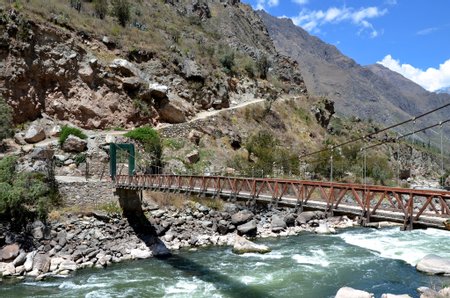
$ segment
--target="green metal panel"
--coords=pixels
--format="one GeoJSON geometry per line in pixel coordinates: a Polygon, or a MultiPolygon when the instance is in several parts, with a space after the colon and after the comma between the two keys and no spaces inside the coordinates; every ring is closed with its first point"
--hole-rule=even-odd
{"type": "Polygon", "coordinates": [[[117,175],[117,149],[127,151],[128,155],[128,167],[129,173],[127,173],[131,176],[134,175],[135,169],[135,149],[134,144],[125,143],[123,144],[110,143],[110,174],[112,179],[114,180],[116,175],[117,175]]]}

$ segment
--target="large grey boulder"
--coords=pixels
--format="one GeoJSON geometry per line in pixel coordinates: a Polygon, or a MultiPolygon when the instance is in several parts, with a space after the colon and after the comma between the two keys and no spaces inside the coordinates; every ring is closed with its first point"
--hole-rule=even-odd
{"type": "Polygon", "coordinates": [[[132,63],[124,59],[114,59],[112,63],[110,64],[110,68],[120,75],[128,77],[135,76],[139,77],[140,76],[140,72],[138,68],[132,63]]]}
{"type": "Polygon", "coordinates": [[[86,150],[87,148],[87,142],[84,140],[78,137],[73,135],[69,135],[65,141],[62,146],[62,149],[67,152],[82,152],[86,150]]]}
{"type": "Polygon", "coordinates": [[[386,294],[382,294],[381,297],[382,298],[413,298],[410,295],[406,294],[401,294],[399,295],[387,293],[386,294]]]}
{"type": "Polygon", "coordinates": [[[231,220],[233,225],[240,225],[245,223],[249,221],[253,218],[254,214],[248,210],[242,210],[232,215],[231,220]]]}
{"type": "Polygon", "coordinates": [[[177,97],[173,97],[168,100],[158,109],[158,113],[162,121],[173,124],[187,122],[187,115],[193,114],[192,105],[185,100],[181,98],[177,97]]]}
{"type": "Polygon", "coordinates": [[[203,80],[205,79],[203,71],[201,69],[195,61],[188,59],[187,59],[183,61],[182,72],[184,76],[186,79],[195,80],[203,80]]]}
{"type": "Polygon", "coordinates": [[[352,287],[343,287],[339,289],[335,297],[336,298],[374,298],[374,295],[371,293],[351,288],[352,287]]]}
{"type": "Polygon", "coordinates": [[[317,217],[315,212],[311,211],[306,211],[304,212],[303,212],[298,215],[296,220],[298,224],[305,224],[309,221],[316,218],[317,217]]]}
{"type": "Polygon", "coordinates": [[[277,233],[282,231],[286,229],[287,225],[283,218],[277,215],[273,215],[272,218],[271,224],[271,228],[272,232],[277,233]]]}
{"type": "Polygon", "coordinates": [[[132,91],[139,90],[144,83],[143,82],[139,77],[124,77],[126,78],[121,78],[122,84],[123,89],[127,91],[132,91]]]}
{"type": "Polygon", "coordinates": [[[30,155],[31,160],[32,159],[41,160],[49,160],[53,158],[54,154],[54,150],[51,149],[46,147],[35,147],[30,155]]]}
{"type": "Polygon", "coordinates": [[[138,259],[143,259],[150,258],[152,256],[152,252],[149,250],[136,249],[132,249],[130,252],[131,256],[138,259]]]}
{"type": "Polygon", "coordinates": [[[34,258],[37,252],[38,251],[34,251],[27,254],[26,259],[24,265],[25,271],[29,271],[32,270],[34,261],[34,258]]]}
{"type": "Polygon", "coordinates": [[[14,243],[15,244],[10,244],[5,246],[1,249],[0,250],[0,261],[6,261],[14,259],[19,255],[20,251],[19,245],[14,243]]]}
{"type": "Polygon", "coordinates": [[[255,220],[252,220],[244,224],[238,226],[237,229],[239,235],[247,235],[252,237],[256,236],[257,230],[257,225],[255,220]]]}
{"type": "Polygon", "coordinates": [[[79,68],[78,73],[80,77],[84,82],[88,84],[92,84],[94,80],[94,72],[91,66],[87,63],[82,63],[79,68]]]}
{"type": "Polygon", "coordinates": [[[262,254],[270,252],[272,250],[268,247],[269,246],[256,244],[240,236],[236,236],[232,251],[237,254],[252,253],[260,253],[262,254]]]}
{"type": "Polygon", "coordinates": [[[63,260],[59,265],[59,270],[63,270],[76,271],[77,267],[76,263],[74,261],[68,260],[63,260]]]}
{"type": "Polygon", "coordinates": [[[44,128],[41,127],[36,125],[31,125],[28,129],[25,134],[24,139],[27,143],[36,143],[41,141],[45,139],[46,137],[45,131],[44,128]]]}
{"type": "Polygon", "coordinates": [[[315,228],[314,231],[317,234],[328,234],[336,232],[333,230],[335,229],[331,229],[326,222],[321,222],[318,227],[315,228]]]}
{"type": "Polygon", "coordinates": [[[426,256],[421,260],[420,260],[416,266],[416,268],[418,271],[433,275],[450,275],[450,260],[449,258],[445,258],[432,254],[430,254],[426,256]]]}
{"type": "Polygon", "coordinates": [[[48,272],[50,268],[50,262],[51,264],[50,258],[47,254],[37,253],[34,257],[32,271],[44,273],[48,272]]]}
{"type": "Polygon", "coordinates": [[[155,83],[150,83],[149,86],[149,90],[152,97],[160,99],[166,98],[168,93],[169,88],[166,86],[161,84],[155,83]]]}

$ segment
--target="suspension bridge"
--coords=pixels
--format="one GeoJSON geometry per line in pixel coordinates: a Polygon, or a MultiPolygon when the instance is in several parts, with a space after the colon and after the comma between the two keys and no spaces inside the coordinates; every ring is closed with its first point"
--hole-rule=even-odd
{"type": "MultiPolygon", "coordinates": [[[[183,193],[187,195],[196,195],[210,197],[214,199],[222,198],[236,200],[246,200],[255,203],[265,203],[275,207],[280,206],[291,206],[301,211],[305,209],[324,210],[328,215],[339,214],[347,214],[359,217],[362,224],[366,224],[375,221],[389,221],[402,223],[404,231],[422,227],[432,227],[450,230],[450,191],[435,189],[416,189],[375,185],[368,185],[364,177],[365,184],[333,182],[333,154],[330,158],[331,169],[329,182],[278,178],[269,178],[241,177],[214,175],[187,175],[163,174],[159,171],[155,174],[135,174],[135,167],[134,146],[130,144],[110,144],[110,172],[115,184],[122,206],[132,209],[131,205],[140,204],[138,192],[146,190],[183,193]],[[128,152],[128,175],[117,175],[116,160],[116,149],[122,149],[128,152]]],[[[410,122],[416,123],[416,120],[439,110],[450,106],[450,103],[405,121],[390,126],[367,135],[363,136],[314,152],[299,156],[299,159],[317,154],[327,150],[333,150],[348,144],[361,141],[365,143],[379,133],[392,129],[410,122]]],[[[386,143],[397,142],[401,139],[440,126],[441,134],[440,150],[441,162],[441,172],[444,173],[443,144],[443,124],[450,122],[450,118],[446,120],[394,138],[389,138],[372,145],[367,145],[362,148],[364,155],[364,172],[366,176],[366,150],[386,143]]]]}
{"type": "Polygon", "coordinates": [[[409,230],[418,227],[432,227],[444,229],[450,229],[450,192],[438,190],[422,190],[359,184],[325,182],[284,179],[216,176],[200,176],[156,174],[152,175],[119,175],[115,177],[115,185],[116,189],[135,191],[149,190],[167,192],[174,192],[211,197],[213,199],[221,198],[246,200],[258,203],[269,203],[273,206],[291,206],[299,210],[308,209],[322,210],[331,215],[336,214],[349,214],[355,216],[359,216],[363,223],[385,220],[402,223],[404,229],[409,230]]]}

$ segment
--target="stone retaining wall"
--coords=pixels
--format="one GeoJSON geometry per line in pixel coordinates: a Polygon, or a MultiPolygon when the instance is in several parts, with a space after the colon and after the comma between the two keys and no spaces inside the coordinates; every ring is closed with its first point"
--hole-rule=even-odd
{"type": "Polygon", "coordinates": [[[70,182],[58,183],[60,193],[63,199],[63,204],[67,206],[73,205],[77,205],[81,206],[85,205],[92,206],[96,206],[108,203],[114,202],[118,203],[118,197],[113,194],[115,190],[114,186],[111,182],[107,181],[90,181],[86,182],[70,182]]]}

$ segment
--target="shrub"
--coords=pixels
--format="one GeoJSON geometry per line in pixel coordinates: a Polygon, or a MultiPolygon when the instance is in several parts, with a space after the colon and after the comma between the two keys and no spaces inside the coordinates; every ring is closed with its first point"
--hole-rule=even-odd
{"type": "Polygon", "coordinates": [[[108,4],[107,0],[94,0],[94,8],[96,16],[100,18],[100,19],[104,19],[108,11],[108,4]]]}
{"type": "Polygon", "coordinates": [[[128,1],[126,0],[112,0],[113,15],[118,19],[119,24],[124,28],[130,19],[130,5],[128,1]]]}
{"type": "Polygon", "coordinates": [[[234,51],[230,51],[222,55],[221,59],[220,57],[220,62],[224,68],[225,72],[230,73],[235,64],[235,55],[234,51]]]}
{"type": "Polygon", "coordinates": [[[0,98],[0,143],[1,143],[3,139],[10,137],[12,133],[12,110],[11,108],[5,101],[1,96],[0,98]]]}
{"type": "Polygon", "coordinates": [[[260,56],[257,61],[257,66],[260,78],[262,79],[266,79],[268,74],[269,69],[271,65],[270,61],[266,55],[264,54],[260,56]]]}
{"type": "Polygon", "coordinates": [[[86,139],[87,137],[87,135],[83,133],[80,129],[73,127],[71,127],[66,125],[62,127],[61,130],[59,138],[59,144],[62,146],[68,137],[69,135],[73,135],[82,139],[86,139]]]}
{"type": "Polygon", "coordinates": [[[49,208],[52,204],[56,204],[58,197],[57,190],[52,188],[47,178],[44,174],[26,172],[16,173],[15,168],[16,168],[17,158],[13,157],[6,157],[0,161],[0,214],[5,218],[11,222],[12,229],[16,230],[20,230],[25,227],[28,222],[33,220],[37,217],[44,221],[46,220],[49,208]]]}
{"type": "Polygon", "coordinates": [[[158,172],[162,165],[162,160],[163,144],[161,139],[157,131],[152,128],[148,126],[144,126],[135,129],[125,134],[125,136],[137,141],[141,143],[144,147],[144,151],[150,155],[149,158],[151,160],[143,160],[146,164],[146,171],[158,172]]]}
{"type": "Polygon", "coordinates": [[[241,174],[249,176],[261,176],[272,175],[274,172],[274,168],[276,168],[276,175],[297,174],[299,170],[299,164],[298,159],[294,151],[279,147],[279,142],[271,133],[264,130],[262,130],[249,137],[245,145],[248,152],[247,160],[246,158],[240,155],[235,155],[228,163],[229,166],[241,172],[241,174]]]}

